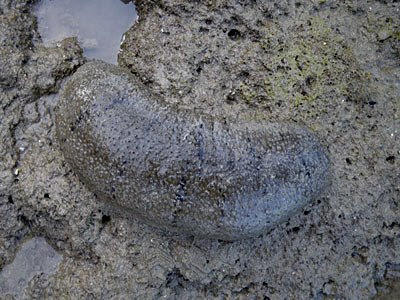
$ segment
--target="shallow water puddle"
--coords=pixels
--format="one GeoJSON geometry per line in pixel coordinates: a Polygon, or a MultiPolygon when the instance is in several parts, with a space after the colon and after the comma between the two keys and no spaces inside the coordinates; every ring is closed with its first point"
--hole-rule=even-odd
{"type": "Polygon", "coordinates": [[[137,18],[136,10],[132,2],[124,0],[42,0],[37,5],[36,10],[36,14],[38,18],[38,28],[45,45],[50,45],[54,42],[59,41],[67,37],[76,36],[84,50],[85,54],[88,58],[94,58],[103,60],[112,63],[116,63],[122,36],[137,18]]]}

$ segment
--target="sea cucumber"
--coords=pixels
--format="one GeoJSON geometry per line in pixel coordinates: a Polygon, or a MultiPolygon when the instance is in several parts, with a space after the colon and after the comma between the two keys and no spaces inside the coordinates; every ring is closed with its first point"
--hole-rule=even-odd
{"type": "Polygon", "coordinates": [[[191,234],[197,236],[230,240],[258,236],[290,217],[319,195],[328,182],[329,160],[325,149],[314,135],[307,129],[298,125],[250,121],[233,121],[177,109],[153,94],[134,76],[121,68],[99,61],[92,61],[79,68],[62,89],[56,116],[56,135],[65,158],[82,181],[100,198],[128,211],[148,224],[164,229],[191,234]]]}

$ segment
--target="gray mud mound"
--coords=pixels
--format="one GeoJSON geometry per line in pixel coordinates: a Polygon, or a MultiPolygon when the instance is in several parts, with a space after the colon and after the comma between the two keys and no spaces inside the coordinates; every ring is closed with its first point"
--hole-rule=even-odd
{"type": "Polygon", "coordinates": [[[75,38],[68,38],[51,47],[43,47],[29,0],[0,1],[0,273],[15,261],[17,251],[29,237],[42,236],[63,258],[54,274],[31,277],[23,292],[25,298],[59,299],[67,295],[73,299],[95,298],[182,299],[260,298],[271,299],[367,299],[388,291],[399,278],[397,269],[400,263],[400,162],[400,102],[399,1],[136,1],[140,21],[126,33],[118,62],[151,91],[160,95],[171,105],[217,118],[238,116],[247,121],[262,119],[272,122],[288,122],[302,124],[313,132],[328,150],[331,162],[332,184],[325,194],[320,194],[299,213],[257,238],[232,242],[196,238],[161,232],[104,204],[80,181],[62,156],[55,132],[55,112],[60,86],[86,61],[75,38]]]}

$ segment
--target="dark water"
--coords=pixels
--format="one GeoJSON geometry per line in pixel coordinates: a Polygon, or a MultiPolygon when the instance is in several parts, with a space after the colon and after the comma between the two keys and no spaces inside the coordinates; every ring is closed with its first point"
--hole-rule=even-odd
{"type": "Polygon", "coordinates": [[[37,4],[36,13],[38,20],[38,27],[44,43],[48,45],[67,37],[76,36],[84,49],[85,55],[89,58],[94,58],[103,60],[112,63],[116,63],[120,44],[124,32],[136,21],[137,17],[136,11],[133,3],[125,0],[42,0],[37,4]]]}

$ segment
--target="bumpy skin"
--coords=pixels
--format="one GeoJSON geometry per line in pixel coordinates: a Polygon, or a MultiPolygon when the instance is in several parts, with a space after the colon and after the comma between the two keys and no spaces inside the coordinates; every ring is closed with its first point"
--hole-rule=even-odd
{"type": "Polygon", "coordinates": [[[324,150],[313,135],[305,129],[297,126],[251,121],[230,121],[179,110],[158,99],[129,74],[117,67],[101,62],[94,61],[85,65],[74,74],[61,93],[61,99],[57,114],[57,135],[65,157],[78,175],[100,199],[111,202],[133,213],[149,224],[174,231],[227,240],[257,236],[293,214],[316,196],[327,183],[329,162],[324,150]]]}

